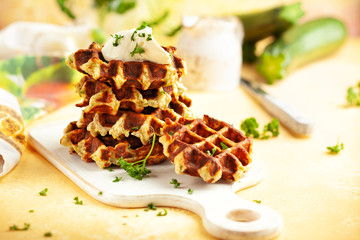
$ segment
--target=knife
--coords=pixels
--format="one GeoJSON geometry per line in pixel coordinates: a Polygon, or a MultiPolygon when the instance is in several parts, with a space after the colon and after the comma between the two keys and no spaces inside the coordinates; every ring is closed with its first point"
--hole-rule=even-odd
{"type": "Polygon", "coordinates": [[[282,124],[294,133],[299,136],[309,136],[313,131],[315,122],[305,116],[300,112],[292,106],[281,101],[275,98],[267,93],[254,83],[251,82],[242,78],[241,81],[241,85],[245,91],[259,102],[262,106],[266,110],[273,116],[277,118],[282,124]]]}

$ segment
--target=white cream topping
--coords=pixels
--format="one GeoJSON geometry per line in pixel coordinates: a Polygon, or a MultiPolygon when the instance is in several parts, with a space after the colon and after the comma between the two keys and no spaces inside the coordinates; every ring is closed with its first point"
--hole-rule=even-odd
{"type": "Polygon", "coordinates": [[[140,62],[145,61],[149,61],[160,64],[171,64],[171,59],[168,52],[167,52],[157,43],[152,35],[152,29],[149,27],[145,27],[144,29],[138,30],[134,29],[121,31],[115,34],[107,41],[102,49],[102,53],[106,61],[116,60],[120,60],[125,62],[132,61],[140,62]]]}

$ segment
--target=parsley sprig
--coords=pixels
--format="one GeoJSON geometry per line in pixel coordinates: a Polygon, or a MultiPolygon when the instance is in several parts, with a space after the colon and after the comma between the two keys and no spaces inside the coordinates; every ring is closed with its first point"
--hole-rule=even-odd
{"type": "Polygon", "coordinates": [[[346,98],[348,103],[352,106],[360,106],[360,80],[356,87],[355,86],[349,87],[347,90],[347,94],[346,98]]]}
{"type": "Polygon", "coordinates": [[[75,204],[79,205],[83,205],[83,201],[82,200],[80,201],[77,195],[73,200],[75,200],[75,204]]]}
{"type": "Polygon", "coordinates": [[[157,208],[153,203],[149,203],[146,209],[144,209],[144,211],[155,210],[157,210],[157,208]]]}
{"type": "Polygon", "coordinates": [[[122,35],[114,34],[116,35],[109,35],[116,40],[113,42],[113,46],[115,47],[119,45],[119,40],[125,37],[122,35]]]}
{"type": "Polygon", "coordinates": [[[174,186],[174,188],[178,188],[180,185],[180,183],[176,180],[178,179],[172,179],[170,183],[171,184],[175,185],[174,186]]]}
{"type": "Polygon", "coordinates": [[[167,214],[167,210],[165,209],[163,209],[164,212],[161,211],[157,213],[157,216],[166,216],[167,214]]]}
{"type": "Polygon", "coordinates": [[[267,139],[271,137],[275,137],[279,135],[279,121],[275,118],[273,118],[271,122],[265,125],[264,124],[263,130],[261,134],[258,130],[259,126],[259,124],[255,118],[251,117],[246,119],[242,122],[240,126],[241,130],[243,130],[246,136],[250,137],[263,139],[267,139]]]}
{"type": "Polygon", "coordinates": [[[140,55],[145,52],[144,48],[140,47],[138,44],[137,42],[136,45],[132,52],[130,52],[130,54],[133,58],[135,54],[139,54],[140,55]]]}
{"type": "Polygon", "coordinates": [[[344,149],[344,145],[343,143],[339,143],[339,140],[336,145],[332,146],[328,146],[327,148],[330,152],[332,154],[337,154],[342,150],[344,149]]]}
{"type": "Polygon", "coordinates": [[[43,196],[47,196],[47,194],[48,188],[47,188],[43,189],[43,190],[39,192],[39,195],[43,196]]]}
{"type": "Polygon", "coordinates": [[[30,225],[29,223],[24,223],[24,227],[22,228],[20,228],[16,225],[15,224],[9,227],[9,230],[12,231],[25,231],[29,229],[30,225]]]}
{"type": "Polygon", "coordinates": [[[127,172],[129,176],[136,179],[141,180],[147,175],[151,173],[151,171],[145,167],[146,163],[146,162],[153,150],[155,144],[156,134],[153,135],[152,144],[150,150],[146,157],[142,160],[137,161],[132,163],[130,163],[126,161],[121,157],[118,161],[118,165],[122,168],[127,172]]]}

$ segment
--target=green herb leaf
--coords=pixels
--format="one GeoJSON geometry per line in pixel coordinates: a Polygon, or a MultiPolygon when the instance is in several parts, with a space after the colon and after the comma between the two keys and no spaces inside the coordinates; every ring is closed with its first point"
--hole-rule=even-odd
{"type": "Polygon", "coordinates": [[[244,131],[245,135],[248,137],[259,138],[260,134],[257,129],[259,126],[255,118],[251,117],[252,118],[248,118],[243,121],[240,126],[241,130],[244,131]]]}
{"type": "Polygon", "coordinates": [[[273,118],[271,122],[264,126],[263,132],[261,138],[262,139],[267,139],[271,136],[267,135],[267,132],[269,132],[271,133],[273,137],[275,137],[279,135],[279,121],[275,118],[273,118]]]}
{"type": "Polygon", "coordinates": [[[99,196],[103,194],[102,191],[99,191],[98,193],[98,197],[99,196]]]}
{"type": "Polygon", "coordinates": [[[261,204],[261,200],[253,200],[253,202],[260,204],[261,204]]]}
{"type": "Polygon", "coordinates": [[[225,143],[221,142],[220,144],[223,150],[225,150],[229,148],[225,143]]]}
{"type": "Polygon", "coordinates": [[[347,90],[347,94],[346,99],[350,106],[360,106],[360,80],[357,86],[355,86],[349,87],[347,90]]]}
{"type": "Polygon", "coordinates": [[[44,189],[38,193],[42,196],[47,196],[47,193],[48,189],[46,188],[44,189]]]}
{"type": "Polygon", "coordinates": [[[51,237],[52,235],[52,233],[51,232],[47,232],[43,235],[46,237],[51,237]]]}
{"type": "Polygon", "coordinates": [[[328,146],[327,148],[330,152],[332,154],[337,154],[342,150],[344,149],[344,145],[343,143],[339,143],[339,140],[336,145],[332,146],[328,146]]]}
{"type": "Polygon", "coordinates": [[[167,210],[165,209],[162,210],[165,212],[161,212],[161,211],[157,213],[157,216],[166,216],[167,214],[167,210]]]}
{"type": "Polygon", "coordinates": [[[141,25],[137,28],[136,29],[136,30],[140,30],[144,29],[149,26],[144,20],[141,25]]]}
{"type": "Polygon", "coordinates": [[[155,144],[156,134],[154,134],[153,137],[152,141],[152,145],[149,152],[146,157],[142,160],[133,163],[129,163],[126,161],[121,157],[118,161],[118,165],[122,168],[127,172],[129,176],[136,179],[141,180],[147,175],[151,173],[151,171],[145,167],[146,163],[146,162],[153,150],[155,144]]]}
{"type": "Polygon", "coordinates": [[[110,166],[108,169],[109,173],[110,172],[114,171],[110,166]]]}
{"type": "Polygon", "coordinates": [[[114,182],[120,182],[122,179],[122,177],[117,177],[116,175],[115,180],[112,181],[114,182]]]}
{"type": "Polygon", "coordinates": [[[30,212],[28,213],[33,213],[35,211],[32,209],[28,211],[30,212]]]}
{"type": "Polygon", "coordinates": [[[131,130],[135,131],[139,130],[139,127],[137,126],[133,127],[132,126],[131,130]]]}
{"type": "Polygon", "coordinates": [[[148,34],[148,36],[146,40],[147,41],[148,41],[152,40],[152,35],[150,34],[148,34]]]}
{"type": "Polygon", "coordinates": [[[119,45],[119,40],[125,37],[122,35],[114,34],[116,35],[109,35],[116,40],[113,42],[113,46],[115,47],[119,45]]]}
{"type": "Polygon", "coordinates": [[[145,33],[139,33],[138,36],[141,37],[145,37],[145,33]]]}
{"type": "Polygon", "coordinates": [[[251,117],[251,118],[246,119],[241,123],[240,127],[243,132],[244,130],[245,135],[249,137],[264,139],[267,139],[271,137],[275,137],[279,135],[279,121],[275,118],[273,118],[271,122],[265,125],[264,125],[262,134],[260,134],[258,130],[259,126],[259,125],[255,118],[251,117]],[[268,132],[269,133],[271,134],[269,136],[268,132]]]}
{"type": "Polygon", "coordinates": [[[188,194],[191,195],[193,194],[194,190],[192,189],[188,189],[188,194]]]}
{"type": "Polygon", "coordinates": [[[178,179],[172,179],[170,183],[171,184],[175,185],[174,186],[174,188],[178,188],[180,185],[180,183],[176,180],[178,179]]]}
{"type": "Polygon", "coordinates": [[[25,231],[29,229],[30,225],[31,224],[25,223],[24,222],[24,226],[23,228],[19,228],[18,226],[14,224],[14,225],[9,227],[9,230],[12,231],[25,231]]]}
{"type": "Polygon", "coordinates": [[[136,33],[138,32],[135,30],[132,35],[131,37],[131,41],[135,41],[135,37],[134,39],[136,33]]]}
{"type": "Polygon", "coordinates": [[[131,52],[130,53],[130,54],[133,58],[135,54],[139,54],[140,55],[146,51],[141,47],[137,44],[139,43],[136,43],[136,45],[133,51],[131,52]]]}
{"type": "Polygon", "coordinates": [[[83,205],[83,201],[82,200],[80,201],[77,195],[73,200],[75,200],[75,204],[82,205],[83,205]]]}
{"type": "Polygon", "coordinates": [[[149,203],[147,209],[143,210],[145,211],[152,210],[157,210],[157,209],[156,205],[155,207],[153,203],[149,203]]]}
{"type": "Polygon", "coordinates": [[[69,0],[57,0],[57,3],[61,10],[61,11],[65,13],[69,18],[73,19],[77,18],[75,16],[68,6],[66,6],[68,1],[69,0]]]}
{"type": "Polygon", "coordinates": [[[211,151],[211,153],[208,149],[206,153],[211,156],[215,156],[214,155],[216,151],[216,147],[214,147],[211,151]]]}

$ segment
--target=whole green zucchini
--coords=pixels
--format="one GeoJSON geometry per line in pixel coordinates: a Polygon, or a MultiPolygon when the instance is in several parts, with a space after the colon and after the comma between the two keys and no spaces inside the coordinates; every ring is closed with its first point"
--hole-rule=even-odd
{"type": "Polygon", "coordinates": [[[287,30],[277,39],[272,43],[266,47],[257,64],[257,70],[271,85],[276,79],[281,79],[289,72],[312,61],[327,55],[338,49],[343,43],[346,38],[347,33],[346,28],[343,22],[334,18],[327,17],[313,20],[300,25],[297,25],[287,30]]]}
{"type": "Polygon", "coordinates": [[[282,5],[268,9],[244,14],[237,15],[243,24],[245,34],[244,38],[244,42],[255,42],[265,38],[269,36],[281,34],[284,31],[292,26],[298,22],[299,18],[304,15],[300,2],[296,2],[288,5],[282,5]]]}
{"type": "Polygon", "coordinates": [[[237,16],[241,21],[243,25],[245,34],[243,42],[243,61],[251,63],[256,61],[257,57],[255,54],[255,48],[256,42],[270,36],[279,36],[283,32],[295,24],[297,24],[298,20],[304,15],[300,2],[297,2],[286,5],[282,5],[267,9],[238,15],[237,16]]]}

